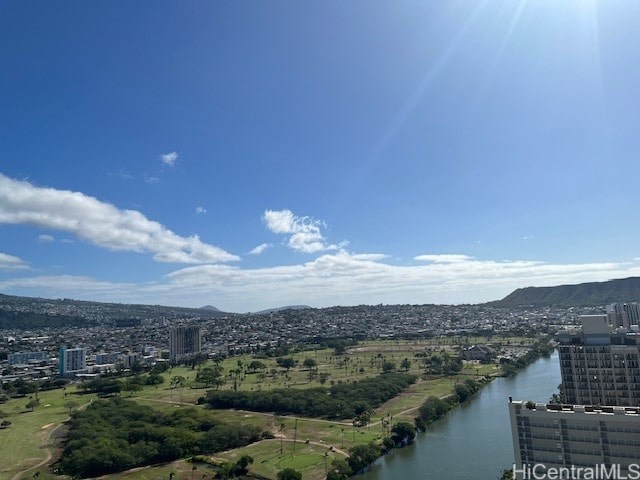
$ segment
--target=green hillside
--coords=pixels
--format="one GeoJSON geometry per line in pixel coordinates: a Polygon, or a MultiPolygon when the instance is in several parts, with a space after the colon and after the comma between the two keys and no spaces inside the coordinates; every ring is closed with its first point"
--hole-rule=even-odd
{"type": "Polygon", "coordinates": [[[614,303],[626,303],[640,301],[640,277],[631,277],[624,279],[619,279],[602,282],[592,282],[573,285],[566,285],[551,287],[529,287],[517,289],[502,300],[492,303],[492,305],[509,307],[516,306],[593,306],[614,303]]]}

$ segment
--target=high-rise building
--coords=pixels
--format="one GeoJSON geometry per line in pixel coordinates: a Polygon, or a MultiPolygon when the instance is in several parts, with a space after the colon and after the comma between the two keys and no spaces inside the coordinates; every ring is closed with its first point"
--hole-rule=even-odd
{"type": "Polygon", "coordinates": [[[509,410],[515,455],[515,478],[634,478],[630,476],[632,465],[640,465],[640,409],[628,407],[603,407],[599,408],[577,405],[553,405],[524,403],[520,401],[509,401],[509,410]],[[616,476],[587,476],[587,470],[592,471],[597,465],[609,472],[611,468],[620,468],[616,476]],[[583,475],[546,477],[539,474],[549,473],[553,468],[555,472],[571,470],[583,469],[583,475]],[[531,475],[536,465],[538,469],[537,476],[531,475]]]}
{"type": "Polygon", "coordinates": [[[640,406],[640,336],[633,333],[612,333],[605,315],[582,316],[583,327],[581,331],[568,331],[559,333],[557,337],[563,388],[563,401],[570,404],[620,406],[640,406]]]}
{"type": "Polygon", "coordinates": [[[62,347],[59,352],[59,372],[60,376],[74,375],[80,373],[84,373],[87,371],[86,362],[86,348],[81,348],[69,349],[62,347]]]}
{"type": "Polygon", "coordinates": [[[170,356],[173,361],[180,359],[182,357],[200,352],[201,348],[201,337],[199,327],[193,326],[179,326],[171,329],[170,336],[170,356]]]}
{"type": "Polygon", "coordinates": [[[636,303],[630,303],[622,304],[614,303],[607,306],[606,309],[607,314],[610,323],[614,328],[621,327],[624,329],[629,329],[634,325],[638,325],[640,322],[640,304],[636,303]]]}
{"type": "Polygon", "coordinates": [[[636,325],[640,324],[640,304],[636,303],[630,303],[628,304],[623,304],[623,310],[627,315],[629,325],[636,325]]]}
{"type": "Polygon", "coordinates": [[[605,315],[582,316],[582,330],[561,332],[557,336],[563,391],[563,404],[558,405],[508,400],[514,446],[516,478],[632,478],[628,476],[640,463],[640,337],[634,333],[620,330],[609,324],[612,311],[605,315]],[[533,472],[526,470],[540,464],[542,469],[555,469],[573,475],[569,469],[585,469],[582,476],[533,476],[533,472]],[[600,474],[609,475],[615,467],[617,476],[592,476],[597,465],[606,470],[600,474]]]}

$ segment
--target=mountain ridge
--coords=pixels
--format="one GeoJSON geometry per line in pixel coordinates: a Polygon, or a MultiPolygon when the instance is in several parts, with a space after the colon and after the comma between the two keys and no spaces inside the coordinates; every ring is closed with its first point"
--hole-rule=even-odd
{"type": "Polygon", "coordinates": [[[548,287],[530,287],[518,288],[501,300],[486,303],[490,305],[508,307],[523,306],[593,306],[614,303],[626,303],[640,301],[640,277],[628,277],[621,279],[616,279],[599,282],[589,282],[548,287]]]}
{"type": "Polygon", "coordinates": [[[294,310],[307,309],[312,308],[312,307],[305,305],[289,305],[287,306],[277,307],[254,312],[254,314],[263,314],[276,313],[281,311],[290,310],[294,310]]]}

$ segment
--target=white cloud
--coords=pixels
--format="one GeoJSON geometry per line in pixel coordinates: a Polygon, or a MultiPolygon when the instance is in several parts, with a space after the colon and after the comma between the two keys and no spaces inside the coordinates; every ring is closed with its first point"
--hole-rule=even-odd
{"type": "Polygon", "coordinates": [[[262,243],[254,248],[250,251],[248,253],[252,255],[258,255],[262,254],[265,250],[272,246],[271,244],[266,243],[262,243]]]}
{"type": "Polygon", "coordinates": [[[301,303],[323,306],[342,304],[375,303],[469,303],[499,299],[516,288],[530,285],[547,286],[624,277],[639,273],[640,266],[614,263],[554,264],[532,261],[503,261],[467,259],[450,262],[435,262],[423,265],[394,265],[384,261],[387,256],[379,254],[353,254],[342,251],[323,255],[312,261],[303,264],[256,269],[245,269],[224,265],[207,265],[188,267],[169,274],[166,278],[178,289],[207,292],[212,288],[235,305],[238,311],[246,311],[252,308],[239,306],[243,302],[261,307],[270,302],[276,305],[281,304],[301,303]]]}
{"type": "Polygon", "coordinates": [[[146,177],[145,178],[145,182],[149,184],[154,184],[159,183],[160,179],[158,177],[152,176],[148,176],[146,177]]]}
{"type": "Polygon", "coordinates": [[[175,164],[178,158],[178,153],[175,151],[166,154],[162,154],[160,157],[163,164],[173,167],[175,164]]]}
{"type": "Polygon", "coordinates": [[[288,245],[292,249],[306,253],[313,253],[321,251],[336,250],[345,246],[346,242],[336,245],[331,245],[327,244],[325,239],[321,232],[321,227],[325,226],[324,222],[308,217],[301,217],[295,216],[290,210],[286,209],[281,211],[266,210],[263,215],[262,220],[266,227],[274,233],[281,234],[289,234],[288,245]]]}
{"type": "Polygon", "coordinates": [[[133,175],[126,171],[121,169],[121,170],[114,172],[109,172],[108,174],[109,176],[118,177],[125,180],[131,180],[133,179],[133,175]]]}
{"type": "Polygon", "coordinates": [[[69,232],[98,246],[110,249],[153,253],[155,260],[162,262],[201,263],[225,262],[239,260],[239,257],[223,250],[218,247],[204,243],[196,236],[182,237],[174,233],[161,224],[148,219],[140,211],[130,210],[120,210],[114,206],[82,193],[35,186],[27,182],[14,180],[0,174],[0,223],[35,225],[39,227],[69,232]]]}
{"type": "Polygon", "coordinates": [[[28,267],[23,260],[17,257],[0,252],[0,270],[10,270],[27,269],[28,267]]]}
{"type": "Polygon", "coordinates": [[[198,214],[206,214],[207,212],[208,211],[204,208],[200,206],[198,206],[197,208],[196,206],[195,213],[198,214]]]}
{"type": "Polygon", "coordinates": [[[290,210],[275,211],[271,210],[266,210],[263,215],[263,221],[269,230],[275,233],[293,233],[295,228],[296,218],[290,210]]]}
{"type": "Polygon", "coordinates": [[[620,266],[614,264],[555,265],[524,261],[514,262],[477,261],[409,266],[398,266],[381,262],[380,256],[356,255],[341,251],[334,254],[326,254],[306,264],[247,270],[222,265],[190,267],[172,273],[167,277],[176,288],[203,290],[214,287],[227,297],[235,297],[244,301],[264,304],[266,299],[277,304],[302,303],[321,305],[368,303],[383,303],[469,302],[496,299],[521,286],[532,285],[550,285],[595,279],[604,280],[622,274],[620,266]]]}
{"type": "Polygon", "coordinates": [[[414,257],[414,260],[421,261],[437,263],[458,263],[470,261],[474,258],[466,255],[456,254],[426,254],[414,257]]]}
{"type": "Polygon", "coordinates": [[[46,234],[42,234],[38,236],[38,241],[41,243],[47,243],[54,242],[55,240],[53,236],[51,235],[46,234]]]}
{"type": "Polygon", "coordinates": [[[112,283],[84,277],[58,276],[19,278],[0,281],[0,291],[14,294],[53,297],[67,297],[119,302],[193,306],[199,306],[211,303],[225,310],[242,312],[290,304],[308,304],[314,306],[369,304],[428,303],[475,303],[502,298],[516,288],[528,286],[546,286],[605,280],[640,275],[640,262],[612,263],[555,264],[526,260],[504,261],[469,259],[464,261],[410,265],[396,265],[386,262],[387,256],[380,254],[354,254],[342,250],[322,255],[312,261],[301,264],[254,269],[247,269],[223,264],[190,266],[174,271],[156,282],[142,283],[112,283]]]}

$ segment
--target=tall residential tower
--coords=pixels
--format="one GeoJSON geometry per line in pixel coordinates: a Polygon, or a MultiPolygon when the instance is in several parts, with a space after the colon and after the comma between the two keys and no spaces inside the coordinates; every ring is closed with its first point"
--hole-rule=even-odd
{"type": "Polygon", "coordinates": [[[62,347],[59,352],[59,372],[60,376],[64,376],[75,375],[81,373],[86,373],[87,369],[86,362],[86,348],[79,348],[69,349],[62,347]]]}
{"type": "Polygon", "coordinates": [[[581,330],[559,332],[557,336],[563,392],[563,404],[549,404],[508,400],[515,458],[515,473],[517,479],[544,478],[628,478],[640,464],[640,335],[611,323],[613,311],[605,315],[583,316],[581,330]],[[553,468],[555,473],[562,471],[572,476],[531,476],[553,468]],[[584,473],[573,477],[575,468],[584,473]],[[593,476],[599,467],[602,476],[593,476]],[[537,473],[527,469],[539,468],[537,473]],[[615,470],[614,477],[609,475],[615,470]]]}
{"type": "Polygon", "coordinates": [[[172,328],[170,334],[170,356],[172,361],[178,360],[182,357],[198,353],[201,349],[201,336],[199,327],[191,326],[178,326],[172,328]]]}
{"type": "Polygon", "coordinates": [[[581,317],[583,324],[582,331],[567,331],[559,333],[557,337],[564,397],[563,402],[570,404],[619,406],[640,406],[640,335],[627,332],[612,332],[606,315],[591,315],[581,317]]]}

